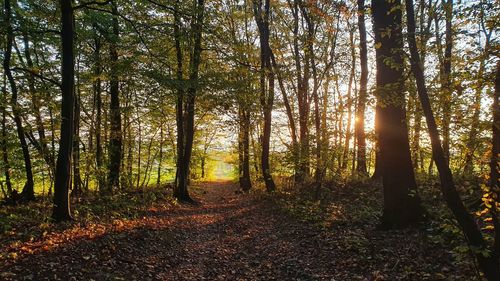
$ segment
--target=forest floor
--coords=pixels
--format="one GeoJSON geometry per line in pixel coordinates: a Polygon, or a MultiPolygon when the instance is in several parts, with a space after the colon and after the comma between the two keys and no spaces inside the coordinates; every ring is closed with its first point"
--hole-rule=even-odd
{"type": "MultiPolygon", "coordinates": [[[[201,183],[193,189],[194,198],[201,203],[196,205],[177,204],[166,197],[156,199],[139,213],[123,218],[103,219],[99,218],[83,219],[61,226],[43,224],[36,227],[46,229],[29,237],[15,238],[20,229],[14,228],[0,239],[0,280],[338,280],[474,280],[472,268],[456,262],[446,245],[433,244],[421,227],[399,230],[386,231],[376,230],[376,221],[371,208],[341,194],[333,195],[340,199],[323,206],[319,203],[295,204],[291,194],[272,195],[238,193],[235,185],[229,182],[201,183]],[[350,210],[358,210],[355,218],[345,214],[350,210]]],[[[374,193],[367,189],[366,194],[374,193]]]]}

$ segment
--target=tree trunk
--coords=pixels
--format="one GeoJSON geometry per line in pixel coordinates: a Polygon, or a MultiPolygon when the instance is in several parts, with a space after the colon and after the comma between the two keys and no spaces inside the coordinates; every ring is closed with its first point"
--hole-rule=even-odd
{"type": "Polygon", "coordinates": [[[348,111],[347,118],[345,140],[343,147],[342,160],[342,165],[341,167],[344,171],[347,167],[349,159],[349,151],[351,135],[352,104],[353,104],[352,90],[353,84],[355,77],[355,68],[356,58],[354,40],[354,29],[351,29],[350,32],[351,56],[351,68],[348,85],[346,106],[348,111]]]}
{"type": "Polygon", "coordinates": [[[250,128],[250,113],[248,109],[242,108],[239,118],[240,118],[239,122],[240,126],[240,144],[241,142],[240,151],[240,170],[239,185],[243,191],[248,191],[251,189],[250,166],[249,158],[250,128]]]}
{"type": "MultiPolygon", "coordinates": [[[[194,136],[194,131],[195,101],[198,89],[199,66],[201,62],[203,21],[204,19],[204,0],[197,0],[195,18],[194,16],[191,26],[192,33],[194,37],[193,44],[193,49],[190,55],[189,76],[189,83],[186,94],[185,112],[183,112],[182,103],[183,94],[178,96],[178,113],[177,117],[178,125],[178,135],[183,130],[183,139],[178,138],[178,146],[182,147],[178,156],[177,179],[174,191],[174,197],[182,201],[193,202],[188,191],[189,175],[194,136]]],[[[178,63],[178,75],[182,76],[182,56],[178,49],[177,55],[178,63]]],[[[177,29],[180,22],[179,15],[177,13],[176,17],[177,29]]],[[[175,36],[178,41],[180,34],[178,29],[175,36]]],[[[181,42],[176,41],[176,45],[181,42]]],[[[180,45],[175,47],[180,49],[180,45]]]]}
{"type": "MultiPolygon", "coordinates": [[[[497,61],[495,83],[494,99],[492,109],[493,113],[492,134],[492,144],[490,166],[490,181],[489,186],[496,196],[496,200],[498,201],[500,197],[500,163],[499,159],[500,151],[500,61],[497,61]]],[[[494,252],[497,258],[499,258],[500,252],[500,219],[498,216],[498,210],[494,207],[492,210],[492,216],[495,233],[494,248],[494,252]]]]}
{"type": "Polygon", "coordinates": [[[365,111],[367,99],[367,82],[368,80],[367,51],[365,19],[365,0],[358,0],[358,27],[360,39],[359,45],[360,55],[360,65],[361,69],[360,78],[360,89],[358,95],[355,128],[355,133],[357,145],[356,171],[362,175],[367,175],[366,156],[366,145],[365,128],[364,124],[365,120],[365,111]]]}
{"type": "MultiPolygon", "coordinates": [[[[163,122],[160,122],[160,134],[159,153],[158,163],[157,172],[157,180],[156,184],[157,188],[159,188],[161,183],[161,176],[163,157],[163,153],[164,135],[163,122]]],[[[162,113],[162,117],[163,119],[163,115],[162,113]]]]}
{"type": "Polygon", "coordinates": [[[384,207],[382,219],[382,226],[386,227],[403,226],[421,219],[422,210],[417,192],[409,144],[408,131],[406,123],[405,95],[403,89],[404,84],[403,71],[403,41],[401,28],[402,20],[401,1],[378,1],[372,0],[372,6],[375,38],[377,74],[376,79],[376,94],[379,107],[378,133],[384,194],[384,207]],[[388,29],[392,36],[384,36],[388,29]],[[386,63],[390,58],[390,64],[386,63]]]}
{"type": "MultiPolygon", "coordinates": [[[[443,147],[446,159],[449,163],[450,153],[450,123],[451,117],[452,87],[451,66],[452,44],[453,46],[452,37],[453,0],[443,1],[443,8],[445,12],[445,50],[442,65],[441,97],[442,115],[443,141],[443,147]]],[[[440,27],[436,26],[437,30],[440,27]]]]}
{"type": "Polygon", "coordinates": [[[101,75],[102,71],[100,54],[101,48],[101,41],[98,35],[95,34],[94,42],[95,46],[94,53],[94,73],[95,79],[94,83],[93,88],[95,99],[96,117],[95,122],[95,126],[96,150],[95,155],[98,189],[101,193],[105,193],[105,177],[103,171],[103,159],[102,136],[101,132],[102,122],[102,107],[101,84],[101,75]]]}
{"type": "Polygon", "coordinates": [[[134,144],[134,140],[132,136],[132,129],[130,117],[130,113],[126,115],[127,125],[128,123],[127,132],[128,145],[127,152],[126,170],[127,172],[127,186],[128,188],[132,188],[133,184],[133,171],[132,173],[133,167],[133,156],[134,144]]]}
{"type": "Polygon", "coordinates": [[[487,246],[483,236],[474,219],[468,211],[462,201],[454,183],[452,174],[445,156],[445,152],[441,144],[440,137],[434,117],[426,87],[423,69],[421,68],[419,56],[415,38],[415,25],[413,5],[413,0],[406,0],[406,5],[408,28],[408,40],[410,48],[412,71],[416,79],[419,96],[427,123],[432,147],[433,157],[440,175],[441,188],[445,201],[452,212],[471,246],[476,249],[475,254],[480,268],[483,272],[488,280],[500,280],[500,268],[498,262],[498,258],[496,254],[490,255],[487,258],[483,253],[487,246]]]}
{"type": "Polygon", "coordinates": [[[380,150],[380,133],[379,131],[381,115],[380,110],[381,107],[377,99],[377,102],[375,108],[375,112],[374,129],[376,141],[375,146],[374,148],[375,152],[374,171],[371,177],[373,180],[377,180],[381,179],[382,175],[382,164],[380,150]]]}
{"type": "Polygon", "coordinates": [[[73,44],[74,40],[73,11],[71,0],[60,0],[61,14],[61,29],[62,51],[62,83],[61,90],[62,94],[61,117],[61,135],[59,145],[59,150],[57,159],[54,192],[54,204],[52,218],[57,222],[71,219],[69,197],[69,193],[71,178],[71,159],[73,146],[74,104],[74,55],[73,44]]]}
{"type": "Polygon", "coordinates": [[[259,30],[260,50],[260,72],[260,99],[264,120],[264,125],[261,140],[262,145],[261,168],[267,192],[275,191],[276,187],[271,175],[269,159],[270,149],[271,122],[272,120],[272,110],[274,99],[274,74],[272,71],[272,65],[271,60],[272,52],[269,43],[269,26],[270,0],[265,0],[264,5],[264,10],[262,10],[262,0],[259,0],[254,2],[253,6],[255,19],[259,30]]]}
{"type": "MultiPolygon", "coordinates": [[[[322,162],[322,153],[320,133],[321,125],[318,90],[320,81],[319,80],[314,50],[314,42],[316,35],[316,26],[311,16],[307,6],[301,1],[301,9],[306,25],[307,42],[306,47],[306,57],[307,61],[304,72],[304,79],[309,80],[310,75],[309,72],[309,66],[312,72],[313,85],[312,96],[314,106],[314,125],[316,133],[316,140],[315,155],[316,159],[315,176],[315,180],[317,187],[316,195],[321,186],[323,165],[322,162]]],[[[308,175],[309,165],[307,162],[305,168],[308,175]]],[[[308,81],[304,81],[307,85],[308,90],[308,81]]],[[[308,103],[308,113],[309,111],[309,101],[308,103]]],[[[305,95],[308,95],[307,90],[305,95]]]]}
{"type": "MultiPolygon", "coordinates": [[[[49,115],[51,132],[51,153],[52,159],[56,159],[56,155],[55,142],[56,144],[55,135],[55,125],[52,106],[49,106],[48,111],[49,111],[49,115]]],[[[56,173],[54,171],[53,178],[51,177],[50,187],[49,185],[48,195],[51,196],[53,187],[55,184],[55,175],[56,173]]]]}
{"type": "Polygon", "coordinates": [[[4,72],[3,78],[3,82],[2,93],[3,94],[0,107],[2,112],[2,129],[1,127],[2,132],[0,146],[1,144],[4,173],[7,190],[9,196],[12,196],[13,191],[10,176],[10,164],[8,156],[7,134],[6,117],[6,103],[7,98],[6,81],[7,78],[4,72]]]}
{"type": "Polygon", "coordinates": [[[25,168],[26,180],[24,187],[21,194],[23,200],[31,201],[35,199],[34,190],[34,184],[32,170],[32,165],[28,145],[25,136],[25,134],[21,119],[20,105],[18,103],[18,89],[10,68],[12,50],[14,39],[14,33],[11,21],[12,13],[10,0],[6,0],[4,4],[5,12],[5,18],[4,20],[7,31],[7,37],[6,48],[4,56],[3,67],[9,82],[12,94],[11,99],[11,104],[14,122],[15,122],[17,134],[19,139],[23,155],[25,168]]]}
{"type": "MultiPolygon", "coordinates": [[[[80,105],[80,93],[79,84],[80,84],[78,71],[76,75],[77,81],[77,95],[75,96],[74,111],[74,123],[73,154],[73,190],[72,195],[77,196],[82,193],[81,186],[80,163],[80,140],[79,136],[80,128],[80,116],[81,112],[80,105]]],[[[79,61],[77,64],[77,69],[79,69],[79,61]]]]}
{"type": "MultiPolygon", "coordinates": [[[[183,56],[181,47],[180,42],[181,32],[180,34],[181,21],[179,13],[179,9],[180,1],[176,0],[174,7],[174,34],[176,54],[177,64],[176,74],[177,82],[176,118],[177,140],[177,151],[176,168],[175,184],[174,193],[178,188],[182,188],[184,186],[179,186],[180,176],[180,172],[184,170],[183,166],[184,150],[185,145],[184,136],[185,127],[184,124],[184,111],[183,107],[184,97],[183,72],[183,56]]],[[[181,193],[185,193],[184,190],[178,190],[180,197],[181,193]]]]}
{"type": "Polygon", "coordinates": [[[118,55],[117,48],[119,37],[119,29],[116,3],[112,0],[113,19],[112,23],[113,31],[113,36],[110,43],[110,57],[111,61],[110,80],[110,133],[108,149],[109,158],[108,169],[108,180],[106,193],[111,194],[120,188],[120,181],[121,153],[122,146],[121,123],[120,100],[119,96],[118,55]]]}
{"type": "MultiPolygon", "coordinates": [[[[424,166],[424,156],[422,151],[420,147],[420,142],[422,126],[422,121],[423,115],[421,107],[419,102],[416,102],[414,109],[414,128],[412,141],[411,145],[413,154],[412,157],[414,164],[414,168],[421,173],[425,173],[424,166]]],[[[427,52],[427,45],[431,34],[430,30],[432,22],[431,9],[433,8],[429,4],[427,15],[427,19],[425,18],[426,12],[426,5],[425,0],[419,0],[420,12],[419,31],[421,62],[422,68],[425,69],[425,59],[427,52]]],[[[418,92],[417,97],[418,99],[418,92]]]]}
{"type": "MultiPolygon", "coordinates": [[[[303,182],[309,175],[309,147],[309,119],[310,103],[308,94],[309,86],[309,80],[310,76],[309,71],[310,62],[309,60],[310,54],[309,50],[304,52],[304,60],[305,64],[302,70],[301,58],[299,48],[299,5],[300,0],[294,0],[291,8],[294,20],[293,23],[293,52],[296,70],[297,90],[297,98],[299,118],[299,137],[298,166],[295,179],[298,183],[303,182]]],[[[305,18],[307,16],[305,10],[303,8],[302,10],[305,18]]],[[[300,3],[301,9],[304,3],[300,3]]]]}

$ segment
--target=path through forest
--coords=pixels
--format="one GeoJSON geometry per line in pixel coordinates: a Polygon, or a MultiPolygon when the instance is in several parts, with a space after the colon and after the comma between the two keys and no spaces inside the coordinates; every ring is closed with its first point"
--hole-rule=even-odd
{"type": "MultiPolygon", "coordinates": [[[[135,218],[114,220],[110,222],[74,222],[61,230],[55,230],[31,241],[1,246],[0,250],[18,256],[11,259],[0,259],[0,280],[445,280],[451,270],[468,268],[453,265],[453,261],[446,251],[428,242],[418,229],[379,231],[374,229],[375,220],[357,221],[342,219],[342,213],[326,228],[302,221],[285,210],[274,198],[255,194],[239,194],[235,185],[229,182],[203,183],[192,188],[194,196],[202,204],[198,205],[178,205],[162,200],[152,207],[148,207],[135,218]]],[[[364,206],[360,202],[346,199],[348,203],[363,211],[364,206]]],[[[338,211],[345,212],[344,206],[338,202],[338,211]]],[[[457,280],[461,280],[459,272],[453,272],[457,280]]]]}
{"type": "Polygon", "coordinates": [[[269,200],[258,200],[250,195],[237,194],[235,186],[227,182],[219,182],[202,186],[196,198],[202,203],[198,206],[184,205],[174,208],[153,208],[143,217],[132,221],[122,222],[115,222],[112,228],[102,229],[100,225],[91,226],[93,234],[71,239],[63,237],[55,237],[51,240],[60,242],[44,243],[37,246],[30,245],[32,252],[0,268],[3,272],[0,279],[13,280],[84,280],[277,280],[333,280],[335,253],[328,241],[322,241],[317,230],[283,215],[269,200]]]}

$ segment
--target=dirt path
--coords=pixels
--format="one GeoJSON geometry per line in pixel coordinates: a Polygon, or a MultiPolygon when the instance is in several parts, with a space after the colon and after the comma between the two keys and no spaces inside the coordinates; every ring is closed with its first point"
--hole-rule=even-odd
{"type": "Polygon", "coordinates": [[[311,227],[285,217],[267,200],[255,200],[252,196],[237,194],[235,187],[228,183],[214,183],[203,187],[197,198],[203,203],[199,206],[182,205],[176,208],[158,208],[150,210],[143,218],[122,223],[117,221],[111,229],[95,230],[93,235],[69,239],[60,236],[55,246],[47,245],[40,246],[43,250],[34,251],[0,268],[3,272],[0,279],[11,280],[272,280],[331,280],[335,273],[335,252],[329,240],[322,240],[320,233],[311,227]]]}

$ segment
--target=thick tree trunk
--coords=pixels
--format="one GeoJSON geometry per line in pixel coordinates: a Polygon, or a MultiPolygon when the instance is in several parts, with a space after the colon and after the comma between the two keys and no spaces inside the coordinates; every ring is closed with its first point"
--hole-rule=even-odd
{"type": "Polygon", "coordinates": [[[117,47],[119,38],[119,29],[117,13],[117,7],[115,2],[112,2],[112,7],[114,15],[112,24],[113,30],[113,37],[110,43],[110,57],[111,61],[110,80],[110,133],[108,149],[109,157],[107,187],[106,193],[111,194],[120,188],[120,175],[122,142],[120,102],[119,94],[118,57],[117,47]]]}
{"type": "Polygon", "coordinates": [[[4,5],[5,16],[4,21],[7,31],[7,37],[6,48],[4,56],[3,67],[6,75],[8,79],[12,94],[11,99],[11,104],[14,122],[15,122],[17,134],[21,145],[25,168],[26,180],[24,187],[21,194],[23,200],[31,201],[35,199],[34,189],[34,185],[31,160],[28,145],[26,139],[24,130],[21,119],[20,105],[18,103],[18,89],[10,68],[12,50],[14,39],[14,33],[11,21],[12,13],[10,0],[5,0],[4,5]]]}
{"type": "Polygon", "coordinates": [[[423,69],[421,68],[419,56],[415,38],[415,25],[413,5],[413,0],[406,0],[406,5],[408,28],[408,40],[410,48],[412,71],[416,79],[419,96],[426,119],[432,146],[433,156],[439,172],[442,192],[448,206],[454,215],[471,246],[476,249],[475,253],[480,268],[483,272],[488,280],[500,280],[500,268],[497,255],[495,254],[486,257],[483,253],[487,246],[483,236],[474,219],[468,211],[462,201],[454,183],[452,174],[445,156],[445,152],[441,144],[440,137],[434,117],[426,87],[423,69]]]}
{"type": "Polygon", "coordinates": [[[401,1],[372,1],[376,50],[377,75],[376,80],[377,84],[376,94],[379,106],[379,122],[378,127],[380,155],[384,193],[384,207],[382,219],[382,225],[386,227],[403,226],[421,219],[422,210],[417,192],[410,150],[406,117],[403,70],[403,42],[401,26],[402,20],[401,1]],[[384,36],[388,29],[392,36],[384,36]],[[386,63],[390,58],[390,64],[386,63]]]}
{"type": "Polygon", "coordinates": [[[56,221],[63,221],[71,219],[70,211],[69,192],[71,180],[71,159],[73,146],[74,104],[74,64],[75,66],[73,44],[74,40],[73,11],[71,0],[60,0],[61,14],[61,29],[62,51],[62,83],[61,90],[62,94],[61,131],[61,135],[59,145],[59,150],[57,159],[54,192],[54,204],[52,218],[56,221]]]}
{"type": "Polygon", "coordinates": [[[358,95],[356,115],[355,132],[356,140],[357,144],[356,170],[360,175],[367,175],[366,154],[366,145],[365,128],[364,124],[365,120],[365,111],[367,99],[367,83],[368,79],[367,52],[365,17],[365,0],[358,0],[358,27],[360,39],[359,45],[360,57],[360,65],[361,69],[360,78],[360,89],[358,95]]]}

